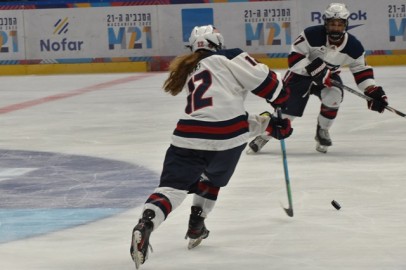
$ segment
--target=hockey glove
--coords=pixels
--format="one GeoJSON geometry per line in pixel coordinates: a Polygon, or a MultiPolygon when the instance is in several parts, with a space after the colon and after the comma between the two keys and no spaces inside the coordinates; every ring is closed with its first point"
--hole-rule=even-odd
{"type": "Polygon", "coordinates": [[[292,134],[293,130],[291,126],[291,122],[288,118],[280,119],[271,115],[270,114],[270,119],[266,132],[268,136],[271,136],[279,140],[287,138],[292,134]]]}
{"type": "Polygon", "coordinates": [[[305,68],[308,73],[309,74],[316,85],[328,87],[332,86],[330,75],[331,77],[331,72],[324,61],[319,58],[317,58],[314,60],[308,65],[305,68]]]}
{"type": "Polygon", "coordinates": [[[373,86],[366,89],[364,94],[370,97],[374,99],[373,100],[369,100],[367,103],[370,110],[376,111],[382,113],[388,104],[386,95],[382,87],[378,86],[373,86]]]}
{"type": "Polygon", "coordinates": [[[271,106],[275,109],[278,107],[282,109],[282,110],[286,108],[286,104],[288,99],[289,99],[290,93],[290,89],[288,88],[283,87],[280,92],[278,96],[275,100],[271,101],[266,100],[268,101],[267,102],[271,104],[271,106]]]}

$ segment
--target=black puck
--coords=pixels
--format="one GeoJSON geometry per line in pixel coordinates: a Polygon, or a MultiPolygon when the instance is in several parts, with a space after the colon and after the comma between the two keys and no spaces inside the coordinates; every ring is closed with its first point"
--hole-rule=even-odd
{"type": "Polygon", "coordinates": [[[341,207],[339,203],[334,200],[330,203],[338,210],[340,210],[341,207]]]}

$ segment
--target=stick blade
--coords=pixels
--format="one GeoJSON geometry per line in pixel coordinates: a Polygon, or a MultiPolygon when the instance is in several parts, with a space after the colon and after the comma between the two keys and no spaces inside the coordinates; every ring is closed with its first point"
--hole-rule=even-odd
{"type": "Polygon", "coordinates": [[[293,207],[285,208],[282,203],[283,202],[279,202],[281,207],[283,208],[285,212],[289,217],[293,217],[294,215],[293,211],[293,207]]]}
{"type": "Polygon", "coordinates": [[[284,208],[284,209],[286,213],[289,217],[293,217],[294,216],[293,211],[293,209],[291,208],[284,208]]]}

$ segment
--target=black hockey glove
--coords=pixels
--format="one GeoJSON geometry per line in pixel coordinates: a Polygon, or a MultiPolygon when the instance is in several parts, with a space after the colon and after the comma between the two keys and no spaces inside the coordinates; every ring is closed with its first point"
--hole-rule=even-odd
{"type": "Polygon", "coordinates": [[[288,88],[283,87],[280,92],[278,96],[275,100],[271,101],[267,100],[267,102],[271,104],[271,106],[275,109],[278,107],[282,109],[282,110],[286,108],[286,103],[289,98],[290,94],[290,89],[288,88]]]}
{"type": "Polygon", "coordinates": [[[268,136],[271,136],[279,140],[287,138],[292,134],[293,130],[291,126],[291,122],[288,118],[280,119],[269,114],[270,119],[266,132],[268,136]]]}
{"type": "Polygon", "coordinates": [[[372,86],[374,87],[370,87],[363,93],[368,96],[374,99],[367,102],[368,106],[369,109],[381,113],[386,109],[384,108],[388,105],[387,98],[387,97],[382,87],[378,86],[372,86]]]}
{"type": "Polygon", "coordinates": [[[331,87],[332,85],[330,75],[331,77],[331,72],[324,61],[319,58],[317,58],[314,60],[308,65],[305,68],[308,73],[312,78],[312,79],[317,85],[322,86],[331,87]]]}

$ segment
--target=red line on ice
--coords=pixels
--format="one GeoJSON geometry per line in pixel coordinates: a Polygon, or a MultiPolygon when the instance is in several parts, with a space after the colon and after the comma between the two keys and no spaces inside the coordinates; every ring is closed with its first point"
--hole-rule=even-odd
{"type": "Polygon", "coordinates": [[[0,114],[4,114],[15,111],[20,110],[39,105],[45,103],[67,98],[79,95],[90,92],[104,89],[113,86],[141,79],[155,75],[156,74],[147,74],[143,75],[138,75],[114,80],[102,83],[89,86],[71,91],[45,97],[24,102],[10,105],[0,108],[0,114]]]}

